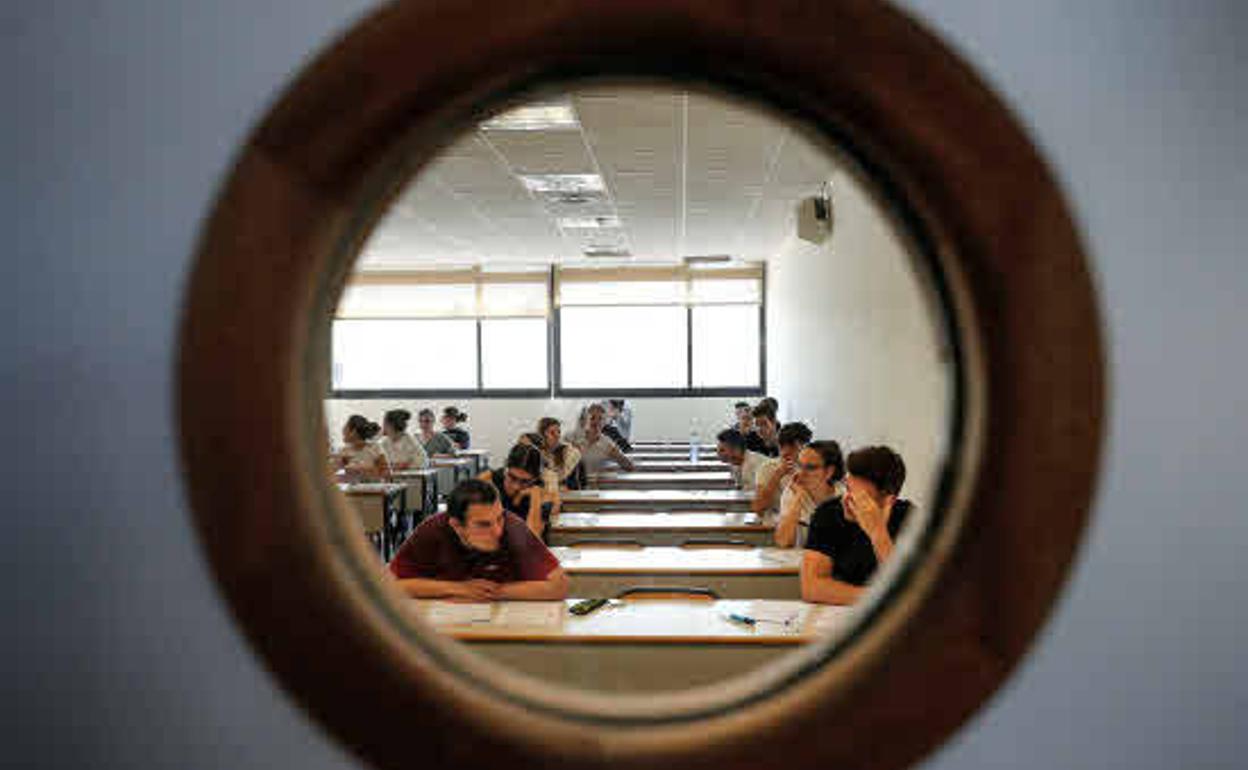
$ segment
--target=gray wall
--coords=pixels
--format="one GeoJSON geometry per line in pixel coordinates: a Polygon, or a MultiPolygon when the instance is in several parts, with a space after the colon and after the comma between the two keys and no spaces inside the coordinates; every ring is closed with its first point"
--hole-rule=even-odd
{"type": "MultiPolygon", "coordinates": [[[[3,389],[8,411],[9,494],[0,558],[4,600],[4,754],[27,765],[118,767],[345,768],[355,763],[311,726],[264,675],[234,631],[198,556],[176,476],[170,391],[173,324],[195,230],[237,142],[290,72],[364,4],[302,0],[194,2],[28,2],[0,9],[5,105],[3,210],[9,235],[3,389]]],[[[1110,328],[1115,386],[1112,428],[1097,515],[1075,579],[1035,654],[1001,696],[927,766],[937,768],[1231,767],[1248,748],[1247,572],[1239,556],[1248,543],[1237,444],[1247,432],[1243,358],[1246,168],[1245,7],[1241,2],[1020,2],[912,1],[993,80],[1030,126],[1070,192],[1093,252],[1110,328]]]]}

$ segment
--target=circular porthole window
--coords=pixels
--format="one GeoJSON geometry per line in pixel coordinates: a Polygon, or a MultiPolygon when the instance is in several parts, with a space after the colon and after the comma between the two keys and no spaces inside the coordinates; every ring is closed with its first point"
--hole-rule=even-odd
{"type": "MultiPolygon", "coordinates": [[[[904,766],[933,749],[989,697],[1025,652],[1061,587],[1085,522],[1096,476],[1104,403],[1100,323],[1084,253],[1059,190],[1019,125],[968,68],[927,31],[885,4],[746,3],[731,9],[692,0],[589,6],[401,3],[366,18],[297,77],[249,139],[205,226],[186,302],[179,381],[184,468],[201,537],[237,618],[274,673],[330,731],[379,766],[623,766],[904,766]],[[416,328],[462,342],[412,366],[410,393],[509,394],[519,401],[597,395],[594,374],[628,347],[595,358],[585,353],[602,318],[647,334],[640,397],[731,401],[775,378],[803,382],[790,400],[816,412],[829,393],[810,383],[835,375],[862,424],[892,416],[910,456],[909,494],[921,503],[891,559],[858,602],[797,645],[782,632],[767,649],[686,631],[657,652],[620,642],[519,635],[493,648],[439,627],[428,607],[402,595],[360,533],[358,514],[326,478],[326,437],[371,383],[382,394],[394,369],[336,371],[340,338],[372,345],[416,328]],[[745,366],[719,367],[714,327],[754,340],[745,366]],[[473,345],[467,384],[420,380],[428,364],[450,378],[463,345],[473,345]],[[437,311],[384,313],[400,294],[437,311]],[[543,359],[531,372],[519,350],[535,338],[543,359]],[[851,343],[831,343],[822,332],[834,324],[851,343]],[[602,302],[606,282],[629,301],[602,302]],[[844,311],[857,297],[879,314],[844,311]]],[[[531,628],[545,623],[537,610],[513,613],[531,628]]],[[[823,417],[823,431],[850,430],[823,417]]]]}

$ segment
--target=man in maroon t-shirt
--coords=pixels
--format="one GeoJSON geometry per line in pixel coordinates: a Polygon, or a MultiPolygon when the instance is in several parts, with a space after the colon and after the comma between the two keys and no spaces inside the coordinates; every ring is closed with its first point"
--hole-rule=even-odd
{"type": "Polygon", "coordinates": [[[472,478],[458,485],[449,497],[447,512],[433,516],[421,524],[395,555],[388,566],[399,587],[412,597],[484,601],[507,599],[554,600],[566,598],[568,581],[556,558],[519,517],[503,511],[497,491],[491,483],[472,478]]]}

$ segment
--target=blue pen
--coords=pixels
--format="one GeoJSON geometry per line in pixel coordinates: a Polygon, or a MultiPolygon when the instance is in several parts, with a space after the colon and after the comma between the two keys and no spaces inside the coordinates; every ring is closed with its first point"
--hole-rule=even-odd
{"type": "Polygon", "coordinates": [[[729,613],[728,617],[732,620],[751,626],[753,626],[758,622],[755,618],[745,615],[737,613],[729,613]]]}

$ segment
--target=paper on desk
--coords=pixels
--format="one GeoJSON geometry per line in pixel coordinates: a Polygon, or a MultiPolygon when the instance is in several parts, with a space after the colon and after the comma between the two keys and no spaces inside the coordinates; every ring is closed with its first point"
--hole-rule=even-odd
{"type": "Polygon", "coordinates": [[[432,625],[464,625],[490,622],[492,606],[487,603],[461,603],[437,602],[431,606],[426,618],[432,625]]]}
{"type": "Polygon", "coordinates": [[[544,629],[557,628],[561,625],[564,608],[564,602],[508,602],[500,605],[492,623],[496,626],[534,628],[544,629]]]}
{"type": "Polygon", "coordinates": [[[800,617],[801,607],[779,605],[757,602],[751,602],[746,605],[744,613],[759,622],[788,627],[796,626],[800,617]]]}

